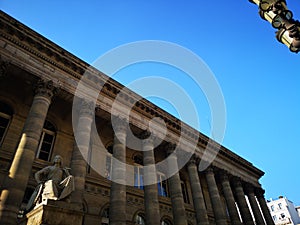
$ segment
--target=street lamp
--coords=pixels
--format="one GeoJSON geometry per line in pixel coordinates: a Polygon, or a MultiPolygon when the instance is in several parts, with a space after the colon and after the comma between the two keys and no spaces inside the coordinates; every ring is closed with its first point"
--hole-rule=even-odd
{"type": "Polygon", "coordinates": [[[255,4],[259,6],[259,15],[265,20],[269,21],[276,30],[277,28],[276,36],[277,40],[289,47],[290,51],[297,53],[300,51],[300,22],[293,19],[293,15],[291,11],[287,9],[286,0],[249,0],[250,2],[255,4]]]}

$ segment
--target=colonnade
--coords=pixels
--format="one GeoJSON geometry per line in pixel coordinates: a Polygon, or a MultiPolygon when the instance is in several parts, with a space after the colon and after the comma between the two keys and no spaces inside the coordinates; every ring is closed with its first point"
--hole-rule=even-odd
{"type": "MultiPolygon", "coordinates": [[[[203,193],[201,181],[198,175],[205,177],[207,185],[215,223],[217,225],[224,225],[228,224],[239,225],[243,224],[248,225],[255,225],[251,213],[253,213],[257,225],[272,225],[274,223],[271,217],[264,198],[264,190],[231,175],[227,171],[211,166],[199,174],[197,162],[201,160],[194,155],[186,166],[189,177],[194,208],[196,217],[197,225],[209,225],[209,219],[207,205],[203,193]],[[245,196],[247,196],[251,207],[247,204],[245,196]],[[221,196],[224,196],[225,202],[223,201],[221,196]]],[[[25,123],[20,141],[15,154],[9,171],[9,175],[4,182],[3,190],[1,194],[0,220],[0,224],[15,225],[19,208],[22,201],[31,171],[39,140],[52,98],[56,91],[51,81],[40,81],[37,86],[33,102],[25,123]]],[[[112,182],[110,197],[110,225],[126,225],[126,185],[124,185],[126,176],[126,166],[122,166],[122,162],[126,164],[126,122],[119,120],[115,129],[113,151],[113,158],[121,163],[116,163],[113,167],[112,176],[114,180],[118,180],[118,183],[112,182]]],[[[82,194],[84,190],[86,171],[86,163],[82,155],[82,149],[87,153],[89,150],[89,140],[85,139],[80,140],[74,147],[71,163],[72,171],[75,178],[75,184],[76,190],[71,197],[71,203],[75,203],[82,204],[82,194]],[[81,154],[79,151],[79,146],[81,149],[81,154]]],[[[168,179],[169,189],[173,213],[173,220],[174,225],[187,225],[187,220],[184,202],[181,187],[179,171],[168,179]]],[[[157,186],[156,184],[145,186],[144,192],[145,196],[144,200],[146,219],[148,225],[156,225],[160,224],[160,215],[157,186]]],[[[153,182],[149,180],[156,176],[155,166],[151,167],[155,162],[153,140],[146,139],[142,142],[144,166],[148,166],[148,170],[145,173],[145,181],[153,182]]],[[[83,113],[79,114],[78,123],[86,125],[76,130],[84,136],[89,136],[90,128],[94,115],[88,110],[84,110],[89,107],[88,103],[82,109],[83,113]]],[[[174,144],[169,144],[166,150],[170,158],[168,167],[177,167],[177,159],[176,154],[170,154],[174,149],[174,144]]]]}
{"type": "MultiPolygon", "coordinates": [[[[210,224],[209,218],[201,183],[199,177],[201,174],[205,177],[214,216],[215,225],[224,225],[228,224],[237,225],[270,225],[274,224],[269,212],[263,195],[264,191],[261,187],[256,187],[251,184],[231,175],[227,171],[211,166],[199,174],[197,162],[201,160],[194,155],[187,164],[187,169],[191,187],[193,203],[196,217],[197,225],[206,225],[210,224]],[[221,195],[224,195],[225,202],[222,201],[221,195]],[[247,203],[246,196],[248,197],[250,205],[247,203]],[[251,211],[255,217],[253,219],[251,211]]],[[[172,207],[173,221],[173,225],[181,225],[188,224],[186,214],[179,173],[179,171],[168,179],[168,184],[172,207]]],[[[160,224],[159,219],[160,218],[158,195],[156,185],[145,186],[144,195],[145,195],[144,202],[146,218],[147,224],[160,224]]],[[[154,154],[154,148],[152,140],[146,140],[142,141],[143,151],[144,166],[153,165],[155,161],[154,154]]],[[[110,208],[119,213],[126,213],[126,208],[124,208],[126,197],[122,192],[113,192],[112,188],[111,198],[123,199],[123,205],[110,201],[110,208]]],[[[166,151],[170,157],[168,166],[171,171],[173,167],[178,167],[176,154],[170,154],[174,151],[175,145],[170,143],[166,146],[166,151]]],[[[151,167],[144,175],[145,181],[148,179],[153,179],[155,172],[155,167],[151,167]]],[[[126,217],[120,217],[117,223],[110,221],[110,224],[117,225],[126,225],[126,217]]],[[[118,214],[112,213],[111,217],[112,219],[118,214]]],[[[124,133],[120,136],[126,135],[126,130],[122,129],[124,133]]],[[[123,149],[125,149],[125,142],[123,142],[123,149]]],[[[117,140],[114,145],[120,144],[117,140]]]]}

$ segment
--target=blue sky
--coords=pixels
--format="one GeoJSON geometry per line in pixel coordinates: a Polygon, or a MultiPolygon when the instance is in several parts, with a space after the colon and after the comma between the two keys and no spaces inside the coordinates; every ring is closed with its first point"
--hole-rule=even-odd
{"type": "MultiPolygon", "coordinates": [[[[213,72],[222,90],[226,105],[227,121],[225,136],[222,144],[251,162],[266,173],[260,181],[265,189],[267,198],[275,198],[281,195],[286,196],[296,204],[300,205],[299,187],[300,187],[299,171],[300,149],[298,143],[300,132],[300,61],[299,54],[291,53],[286,46],[278,42],[275,37],[275,31],[270,24],[259,17],[257,6],[245,0],[241,1],[173,1],[167,0],[139,1],[135,0],[117,1],[90,0],[85,2],[76,0],[70,1],[40,1],[30,0],[26,1],[2,0],[0,4],[2,10],[88,63],[92,63],[100,56],[106,52],[120,45],[136,41],[147,40],[161,40],[175,43],[193,51],[208,65],[213,72]]],[[[164,75],[183,86],[190,94],[199,108],[200,130],[209,136],[210,118],[209,109],[203,93],[194,93],[189,86],[188,79],[180,78],[180,74],[173,70],[156,65],[149,71],[149,65],[139,65],[116,74],[115,78],[125,85],[140,77],[152,75],[164,75]]],[[[295,0],[287,0],[287,5],[293,12],[295,19],[300,19],[300,3],[295,0]]],[[[171,112],[175,111],[168,103],[155,99],[157,103],[171,112]]]]}

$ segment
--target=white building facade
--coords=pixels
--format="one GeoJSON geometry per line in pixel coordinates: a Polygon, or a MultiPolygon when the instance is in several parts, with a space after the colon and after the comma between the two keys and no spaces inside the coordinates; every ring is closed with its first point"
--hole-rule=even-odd
{"type": "Polygon", "coordinates": [[[296,209],[299,216],[300,218],[300,205],[295,207],[297,208],[296,209]]]}
{"type": "Polygon", "coordinates": [[[300,223],[300,218],[295,206],[294,206],[293,202],[292,202],[285,197],[280,196],[278,199],[272,200],[267,202],[268,207],[271,213],[273,220],[276,225],[286,225],[284,224],[299,225],[300,223]]]}

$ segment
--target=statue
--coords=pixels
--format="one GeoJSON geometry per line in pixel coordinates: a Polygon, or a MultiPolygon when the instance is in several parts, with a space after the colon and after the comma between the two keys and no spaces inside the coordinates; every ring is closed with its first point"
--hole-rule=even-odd
{"type": "Polygon", "coordinates": [[[29,201],[26,207],[26,211],[30,210],[36,205],[48,199],[57,200],[61,200],[69,196],[74,189],[74,179],[72,175],[70,175],[68,168],[62,168],[62,158],[60,155],[56,155],[53,160],[53,166],[48,166],[35,173],[35,178],[38,184],[29,201]]]}

